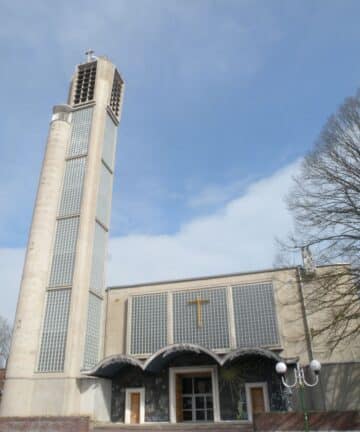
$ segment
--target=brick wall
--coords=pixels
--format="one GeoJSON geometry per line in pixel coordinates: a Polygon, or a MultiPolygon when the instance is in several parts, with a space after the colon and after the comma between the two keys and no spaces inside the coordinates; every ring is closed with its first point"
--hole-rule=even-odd
{"type": "MultiPolygon", "coordinates": [[[[0,432],[90,432],[90,422],[88,417],[27,417],[22,418],[10,417],[2,417],[0,420],[0,432]]],[[[213,431],[242,431],[247,432],[251,430],[258,431],[303,431],[303,417],[302,413],[292,412],[288,413],[276,413],[254,414],[254,421],[253,426],[248,424],[241,425],[237,424],[200,425],[195,427],[191,426],[192,430],[201,430],[202,432],[213,431]]],[[[315,431],[351,431],[360,430],[360,413],[357,411],[339,412],[334,411],[330,412],[313,412],[309,413],[310,430],[315,431]]],[[[181,425],[172,426],[164,424],[161,428],[157,425],[151,426],[147,425],[141,429],[145,431],[162,429],[164,432],[176,429],[177,432],[182,430],[181,425]]],[[[104,425],[95,427],[94,431],[108,431],[107,427],[104,425]]],[[[128,429],[119,427],[119,431],[125,432],[128,429]]],[[[113,425],[110,429],[113,432],[117,429],[113,425]]],[[[188,427],[184,428],[187,432],[190,430],[188,427]]]]}
{"type": "Polygon", "coordinates": [[[17,417],[0,417],[0,432],[89,432],[89,417],[17,417]]]}
{"type": "MultiPolygon", "coordinates": [[[[360,430],[360,411],[330,411],[328,412],[309,412],[309,429],[315,431],[319,430],[346,431],[351,431],[360,430]]],[[[304,419],[303,414],[298,412],[278,413],[272,413],[254,414],[253,424],[255,431],[299,431],[304,430],[304,419]]]]}

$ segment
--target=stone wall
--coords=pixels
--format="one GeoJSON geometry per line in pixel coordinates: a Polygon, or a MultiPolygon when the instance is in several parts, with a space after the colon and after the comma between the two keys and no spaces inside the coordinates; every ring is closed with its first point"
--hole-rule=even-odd
{"type": "Polygon", "coordinates": [[[0,431],[3,432],[89,432],[89,417],[13,417],[0,417],[0,431]]]}
{"type": "Polygon", "coordinates": [[[335,363],[323,364],[320,375],[320,380],[319,384],[313,388],[305,390],[308,409],[326,411],[341,411],[360,410],[360,396],[359,392],[360,382],[360,362],[346,362],[342,363],[335,363]]]}
{"type": "MultiPolygon", "coordinates": [[[[360,415],[359,411],[350,411],[346,412],[336,411],[332,411],[328,412],[309,412],[309,429],[312,431],[353,431],[360,430],[360,415]]],[[[304,430],[304,418],[302,413],[289,412],[287,413],[270,413],[254,414],[253,425],[255,431],[300,431],[304,430]]]]}

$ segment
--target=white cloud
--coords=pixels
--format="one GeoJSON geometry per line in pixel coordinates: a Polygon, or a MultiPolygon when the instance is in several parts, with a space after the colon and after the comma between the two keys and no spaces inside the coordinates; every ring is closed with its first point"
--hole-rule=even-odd
{"type": "MultiPolygon", "coordinates": [[[[271,176],[251,184],[243,195],[227,203],[219,210],[208,216],[197,218],[183,225],[179,231],[173,235],[133,235],[111,238],[110,243],[110,257],[108,265],[108,285],[114,285],[153,281],[259,269],[271,267],[275,253],[274,237],[285,235],[291,228],[291,217],[287,211],[283,199],[289,188],[292,175],[299,169],[298,161],[280,170],[271,176]]],[[[2,288],[0,314],[12,320],[15,312],[17,295],[21,276],[24,253],[24,249],[0,249],[0,256],[2,267],[0,274],[0,281],[2,288]]]]}
{"type": "Polygon", "coordinates": [[[289,188],[292,176],[300,166],[298,161],[280,170],[268,178],[263,179],[250,185],[244,195],[231,201],[216,212],[205,217],[201,217],[183,225],[179,231],[173,235],[131,235],[111,239],[108,269],[108,284],[112,285],[143,282],[251,270],[271,267],[276,252],[274,238],[284,236],[292,227],[291,217],[287,210],[283,199],[289,188]]]}
{"type": "Polygon", "coordinates": [[[231,200],[236,198],[242,193],[246,186],[250,185],[250,177],[236,181],[224,186],[215,184],[209,185],[205,188],[198,194],[196,196],[192,196],[188,199],[187,204],[192,208],[196,208],[216,206],[223,205],[231,200]]]}

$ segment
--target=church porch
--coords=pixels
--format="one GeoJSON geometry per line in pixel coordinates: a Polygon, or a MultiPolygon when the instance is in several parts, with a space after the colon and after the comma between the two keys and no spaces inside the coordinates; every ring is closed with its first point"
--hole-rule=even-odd
{"type": "MultiPolygon", "coordinates": [[[[112,362],[107,374],[112,381],[111,421],[119,427],[136,424],[161,430],[174,430],[178,430],[201,426],[200,430],[214,430],[213,425],[238,428],[225,430],[240,430],[239,426],[250,426],[253,412],[286,411],[286,398],[279,379],[274,369],[277,358],[276,354],[263,350],[242,350],[227,357],[220,357],[212,352],[200,347],[195,350],[188,346],[183,348],[164,350],[144,363],[128,358],[118,362],[112,362]]],[[[101,372],[97,371],[104,376],[104,366],[101,372]]]]}

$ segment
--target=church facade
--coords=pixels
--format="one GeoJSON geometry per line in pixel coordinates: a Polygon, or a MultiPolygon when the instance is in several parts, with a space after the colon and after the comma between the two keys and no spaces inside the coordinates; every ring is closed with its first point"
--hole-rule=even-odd
{"type": "Polygon", "coordinates": [[[319,317],[308,314],[303,294],[325,268],[312,269],[312,278],[306,278],[307,266],[126,286],[105,288],[105,262],[109,227],[117,129],[120,121],[124,82],[114,65],[106,58],[97,58],[89,51],[87,61],[77,66],[71,83],[68,104],[54,107],[28,244],[2,401],[0,407],[1,416],[21,418],[36,416],[58,417],[89,416],[94,422],[144,425],[144,431],[150,424],[207,423],[251,423],[255,413],[280,412],[299,409],[298,394],[285,388],[275,370],[276,363],[282,361],[288,364],[289,379],[299,363],[306,369],[314,357],[322,362],[323,370],[319,385],[306,392],[308,408],[323,410],[350,410],[359,408],[358,388],[360,371],[360,344],[341,344],[330,353],[325,341],[312,339],[319,317]]]}
{"type": "MultiPolygon", "coordinates": [[[[111,421],[128,423],[169,422],[252,422],[254,412],[277,412],[300,409],[298,395],[284,387],[275,371],[277,361],[285,361],[289,369],[289,380],[293,381],[292,372],[298,362],[306,367],[314,357],[322,362],[324,377],[317,388],[307,389],[307,408],[316,410],[359,409],[359,400],[356,389],[359,383],[359,347],[344,344],[331,354],[325,343],[316,342],[311,338],[312,328],[316,328],[318,317],[307,317],[303,296],[307,288],[303,279],[305,268],[295,267],[193,279],[108,288],[106,296],[107,312],[105,325],[104,358],[85,374],[112,380],[111,421]]],[[[325,268],[319,267],[315,270],[320,274],[325,268]]],[[[310,382],[315,378],[307,371],[310,382]]]]}

